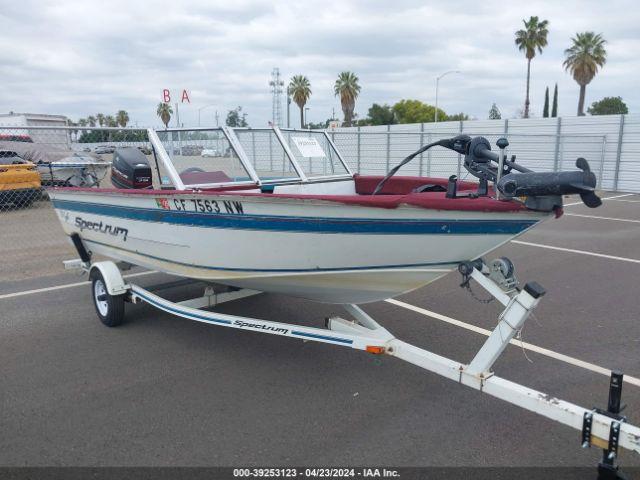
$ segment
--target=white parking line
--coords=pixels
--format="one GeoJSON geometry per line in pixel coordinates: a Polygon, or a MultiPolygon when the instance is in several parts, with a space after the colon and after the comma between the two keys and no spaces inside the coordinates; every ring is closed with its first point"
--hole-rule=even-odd
{"type": "MultiPolygon", "coordinates": [[[[36,289],[0,295],[0,300],[9,298],[13,298],[27,295],[71,288],[80,286],[88,284],[90,282],[87,280],[85,281],[79,282],[36,289]]],[[[140,272],[127,275],[123,275],[123,278],[132,278],[151,274],[153,273],[158,273],[154,271],[146,271],[144,272],[140,272]]]]}
{"type": "MultiPolygon", "coordinates": [[[[609,369],[569,356],[541,347],[514,339],[509,342],[511,344],[542,355],[609,377],[611,373],[609,369]]],[[[394,299],[388,299],[386,302],[406,309],[444,322],[485,336],[489,336],[491,331],[461,321],[441,314],[394,299]]],[[[629,384],[640,387],[640,379],[629,375],[624,375],[624,381],[629,384]]]]}
{"type": "Polygon", "coordinates": [[[548,245],[544,244],[540,244],[516,240],[512,240],[511,243],[516,244],[529,246],[547,249],[567,252],[580,254],[621,261],[640,264],[640,259],[636,259],[603,254],[574,249],[565,248],[548,245]]]}
{"type": "Polygon", "coordinates": [[[580,217],[595,219],[608,220],[625,222],[636,223],[640,223],[640,220],[628,219],[609,217],[589,215],[569,213],[564,213],[565,216],[569,216],[580,217]]]}
{"type": "MultiPolygon", "coordinates": [[[[608,200],[612,200],[624,197],[637,195],[636,194],[630,193],[628,194],[623,194],[610,197],[600,199],[604,201],[608,200]]],[[[567,204],[564,205],[564,207],[577,205],[581,205],[584,203],[581,201],[577,202],[575,202],[567,204]]]]}
{"type": "Polygon", "coordinates": [[[640,203],[640,200],[625,200],[613,199],[612,201],[622,202],[631,203],[640,203]]]}

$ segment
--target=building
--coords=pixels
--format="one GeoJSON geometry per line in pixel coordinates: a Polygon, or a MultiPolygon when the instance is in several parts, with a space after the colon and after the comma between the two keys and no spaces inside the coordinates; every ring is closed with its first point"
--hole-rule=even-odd
{"type": "Polygon", "coordinates": [[[48,130],[23,128],[33,126],[44,127],[48,126],[53,127],[66,127],[68,124],[68,118],[63,115],[57,115],[10,112],[6,114],[0,114],[0,132],[20,134],[28,134],[35,143],[53,144],[67,147],[70,143],[69,131],[62,129],[54,129],[48,130]],[[14,130],[2,128],[3,127],[19,127],[14,130]]]}

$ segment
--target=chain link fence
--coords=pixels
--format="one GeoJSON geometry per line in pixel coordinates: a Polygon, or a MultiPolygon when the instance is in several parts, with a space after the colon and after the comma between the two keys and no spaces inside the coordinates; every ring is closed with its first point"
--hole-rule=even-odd
{"type": "MultiPolygon", "coordinates": [[[[116,148],[135,147],[146,157],[155,173],[156,163],[146,130],[125,128],[28,127],[0,127],[0,257],[0,290],[2,282],[62,272],[62,260],[75,257],[75,251],[63,233],[46,193],[48,186],[113,187],[110,168],[116,148]]],[[[439,132],[359,131],[352,129],[332,132],[328,134],[354,172],[382,175],[421,146],[439,139],[457,135],[461,131],[454,129],[439,132]]],[[[517,161],[535,170],[545,171],[573,169],[576,157],[583,156],[588,159],[600,183],[602,179],[602,162],[606,142],[602,135],[541,135],[509,134],[508,155],[517,154],[517,161]]],[[[227,141],[217,128],[205,132],[186,134],[175,131],[157,132],[180,171],[184,165],[226,160],[234,154],[227,141]]],[[[294,172],[281,145],[264,129],[238,129],[236,133],[240,143],[255,168],[263,177],[286,178],[294,176],[294,172]]],[[[455,173],[463,179],[466,175],[461,156],[441,148],[434,148],[424,153],[402,169],[400,174],[445,177],[455,173]]],[[[335,173],[337,162],[302,166],[311,176],[335,173]]],[[[291,151],[295,151],[291,142],[301,133],[283,130],[283,135],[291,151]]],[[[493,143],[504,134],[482,132],[493,143]]],[[[153,183],[157,189],[164,181],[154,173],[153,183]]],[[[321,135],[318,131],[307,134],[321,135]]]]}
{"type": "Polygon", "coordinates": [[[47,188],[51,186],[112,187],[110,179],[110,165],[115,149],[124,146],[137,147],[150,158],[152,152],[148,142],[146,130],[108,128],[91,128],[45,127],[30,126],[26,127],[0,127],[0,259],[0,282],[17,280],[62,272],[62,260],[72,258],[77,255],[62,230],[47,195],[47,188]]]}

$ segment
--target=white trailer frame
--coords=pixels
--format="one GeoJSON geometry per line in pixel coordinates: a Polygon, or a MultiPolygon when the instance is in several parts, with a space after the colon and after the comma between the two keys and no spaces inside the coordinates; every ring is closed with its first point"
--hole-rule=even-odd
{"type": "Polygon", "coordinates": [[[587,409],[494,375],[491,368],[539,302],[544,290],[534,282],[520,290],[513,288],[507,291],[487,275],[486,266],[473,262],[467,262],[466,280],[473,279],[505,307],[494,330],[468,365],[433,353],[398,339],[356,305],[343,305],[354,321],[336,317],[328,318],[324,329],[201,310],[225,302],[262,293],[254,290],[240,290],[216,294],[212,287],[206,287],[204,296],[181,302],[169,301],[137,285],[125,282],[115,264],[110,261],[93,263],[76,260],[65,263],[67,268],[79,268],[86,271],[99,270],[103,275],[109,294],[126,291],[130,302],[137,303],[143,301],[159,309],[177,316],[203,323],[348,347],[376,354],[387,354],[540,415],[583,432],[583,448],[592,444],[607,450],[605,457],[613,461],[617,455],[618,446],[640,454],[640,428],[627,423],[625,418],[597,409],[587,409]]]}

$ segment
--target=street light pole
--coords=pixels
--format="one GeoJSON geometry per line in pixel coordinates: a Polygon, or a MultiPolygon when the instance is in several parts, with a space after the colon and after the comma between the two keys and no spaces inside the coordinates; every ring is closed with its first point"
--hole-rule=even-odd
{"type": "Polygon", "coordinates": [[[202,107],[198,108],[198,127],[202,126],[201,125],[201,112],[202,110],[215,105],[216,104],[209,104],[202,107]]]}
{"type": "Polygon", "coordinates": [[[437,123],[438,105],[438,98],[439,80],[445,76],[452,73],[460,73],[462,72],[456,70],[452,70],[444,73],[437,77],[436,82],[435,103],[434,123],[437,123]]]}
{"type": "Polygon", "coordinates": [[[290,108],[291,102],[290,89],[287,89],[287,128],[290,128],[290,108]]]}
{"type": "Polygon", "coordinates": [[[304,122],[305,124],[303,128],[308,128],[308,110],[311,108],[309,107],[305,107],[304,112],[304,122]]]}

